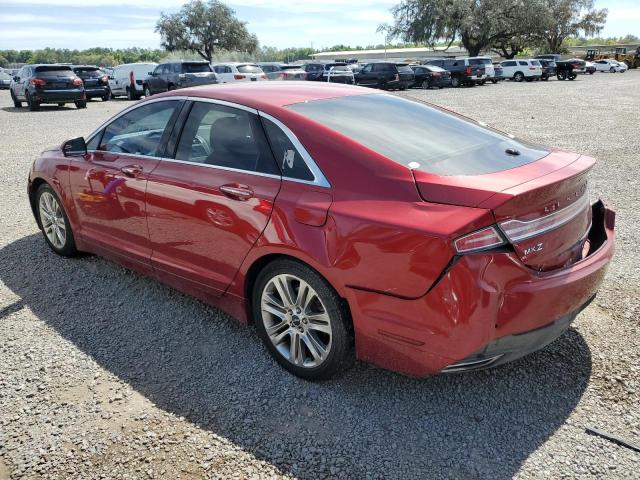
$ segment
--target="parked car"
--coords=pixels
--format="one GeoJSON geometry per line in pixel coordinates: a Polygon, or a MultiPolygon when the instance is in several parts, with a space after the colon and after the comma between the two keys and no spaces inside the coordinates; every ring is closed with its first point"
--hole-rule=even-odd
{"type": "Polygon", "coordinates": [[[384,89],[395,89],[404,90],[414,83],[415,77],[413,70],[406,63],[384,62],[373,62],[363,66],[363,67],[355,76],[355,82],[359,85],[384,89]]]}
{"type": "Polygon", "coordinates": [[[0,72],[0,89],[9,89],[12,79],[12,78],[8,73],[2,72],[0,72]]]}
{"type": "Polygon", "coordinates": [[[585,73],[588,74],[592,75],[596,72],[596,68],[594,63],[590,61],[585,61],[585,73]]]}
{"type": "Polygon", "coordinates": [[[547,81],[550,77],[554,77],[557,74],[555,61],[548,59],[540,59],[536,60],[540,63],[542,69],[541,80],[547,81]]]}
{"type": "Polygon", "coordinates": [[[574,81],[577,77],[577,73],[575,69],[577,64],[573,62],[569,61],[557,61],[556,64],[556,68],[557,76],[558,80],[569,80],[574,81]]]}
{"type": "Polygon", "coordinates": [[[306,80],[307,73],[303,70],[302,65],[271,62],[259,62],[257,65],[261,68],[269,80],[306,80]]]}
{"type": "Polygon", "coordinates": [[[87,104],[83,82],[73,71],[70,65],[50,64],[33,64],[24,65],[13,79],[10,86],[10,94],[15,107],[20,108],[24,100],[31,111],[39,110],[41,104],[56,104],[60,106],[73,102],[78,109],[86,108],[87,104]]]}
{"type": "Polygon", "coordinates": [[[493,65],[495,74],[494,79],[496,80],[495,84],[498,81],[501,81],[505,79],[503,73],[503,69],[500,63],[498,62],[494,62],[493,65]]]}
{"type": "MultiPolygon", "coordinates": [[[[496,78],[495,71],[491,57],[485,56],[480,56],[478,57],[468,57],[469,64],[473,67],[479,65],[483,65],[485,69],[485,77],[476,81],[480,85],[485,85],[486,81],[490,81],[495,84],[499,81],[496,78]]],[[[458,57],[461,58],[466,58],[464,57],[458,57]]]]}
{"type": "Polygon", "coordinates": [[[623,68],[619,62],[612,59],[603,59],[593,62],[597,72],[607,72],[614,73],[619,72],[623,73],[628,69],[625,63],[623,68]]]}
{"type": "Polygon", "coordinates": [[[149,96],[156,93],[194,86],[218,83],[218,79],[211,66],[207,61],[174,61],[157,65],[151,74],[143,80],[144,95],[149,96]]]}
{"type": "Polygon", "coordinates": [[[235,63],[219,63],[213,65],[213,69],[220,83],[250,82],[253,81],[263,81],[268,79],[266,74],[258,65],[249,63],[235,63]]]}
{"type": "Polygon", "coordinates": [[[542,67],[539,60],[533,59],[512,59],[500,62],[503,69],[503,76],[518,82],[522,82],[523,80],[530,81],[542,78],[542,67]]]}
{"type": "Polygon", "coordinates": [[[551,60],[555,62],[561,61],[562,58],[561,54],[545,54],[537,55],[536,54],[535,59],[542,59],[551,60]]]}
{"type": "Polygon", "coordinates": [[[629,66],[624,62],[623,61],[619,61],[618,63],[619,71],[620,73],[624,73],[628,70],[629,66]]]}
{"type": "Polygon", "coordinates": [[[303,66],[303,68],[307,74],[307,80],[314,81],[319,81],[335,83],[355,84],[355,78],[353,70],[344,62],[309,62],[303,66]]]}
{"type": "Polygon", "coordinates": [[[97,97],[102,99],[102,101],[108,101],[111,96],[108,80],[108,76],[97,66],[83,65],[71,66],[74,72],[83,82],[87,101],[97,97]]]}
{"type": "MultiPolygon", "coordinates": [[[[581,59],[575,58],[571,58],[563,61],[566,62],[572,66],[574,73],[578,74],[579,73],[585,73],[586,69],[586,61],[581,59]]],[[[555,63],[558,64],[558,62],[555,63]]]]}
{"type": "Polygon", "coordinates": [[[414,86],[428,89],[434,87],[443,88],[451,85],[451,77],[448,71],[434,65],[416,65],[412,67],[415,77],[414,86]]]}
{"type": "Polygon", "coordinates": [[[587,156],[530,144],[421,102],[346,85],[272,82],[263,84],[191,89],[187,99],[164,93],[122,110],[86,138],[68,140],[35,160],[28,174],[28,199],[44,239],[54,253],[70,257],[81,251],[102,255],[198,297],[255,327],[271,355],[287,370],[308,380],[327,378],[345,369],[354,357],[414,377],[497,366],[541,348],[561,335],[597,293],[614,252],[615,214],[601,202],[589,202],[588,175],[595,161],[587,156]]]}
{"type": "Polygon", "coordinates": [[[157,68],[157,63],[144,63],[135,63],[123,64],[115,67],[109,75],[109,86],[112,97],[125,96],[131,100],[135,100],[144,94],[144,85],[145,79],[157,68]]]}
{"type": "Polygon", "coordinates": [[[468,58],[451,58],[429,59],[424,64],[438,66],[450,72],[451,78],[451,87],[472,86],[477,84],[477,83],[487,79],[486,69],[484,63],[480,62],[475,62],[471,64],[468,58]]]}

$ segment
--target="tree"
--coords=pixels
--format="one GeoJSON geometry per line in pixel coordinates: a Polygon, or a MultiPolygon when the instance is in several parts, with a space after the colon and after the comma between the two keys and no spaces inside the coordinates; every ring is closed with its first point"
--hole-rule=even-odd
{"type": "Polygon", "coordinates": [[[161,34],[162,46],[169,52],[183,50],[194,51],[203,58],[210,62],[216,52],[220,50],[254,52],[258,45],[257,37],[249,33],[246,28],[245,23],[237,19],[233,10],[217,0],[210,0],[206,2],[202,0],[193,0],[183,6],[179,12],[174,14],[162,14],[156,25],[155,31],[161,34]]]}
{"type": "Polygon", "coordinates": [[[575,36],[582,32],[587,36],[592,36],[600,32],[607,20],[608,9],[595,10],[593,0],[544,0],[545,8],[543,12],[544,30],[543,38],[545,51],[551,53],[561,53],[563,49],[563,43],[568,37],[575,36]]]}

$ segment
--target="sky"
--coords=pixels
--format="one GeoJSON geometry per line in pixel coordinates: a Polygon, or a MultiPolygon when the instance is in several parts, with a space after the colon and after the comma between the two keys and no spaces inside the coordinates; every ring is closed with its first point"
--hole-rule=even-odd
{"type": "MultiPolygon", "coordinates": [[[[86,2],[75,0],[0,0],[0,49],[35,49],[47,47],[78,49],[97,47],[123,48],[135,46],[157,48],[160,44],[160,37],[152,30],[161,12],[170,13],[177,12],[185,0],[90,0],[86,2]]],[[[344,43],[349,46],[380,44],[384,42],[383,33],[376,33],[377,25],[393,20],[389,10],[398,0],[230,0],[225,3],[235,10],[238,18],[246,22],[249,31],[256,34],[261,45],[281,48],[311,46],[318,49],[344,43]]],[[[640,2],[636,0],[596,0],[596,7],[609,9],[609,17],[602,36],[640,35],[640,2]]]]}

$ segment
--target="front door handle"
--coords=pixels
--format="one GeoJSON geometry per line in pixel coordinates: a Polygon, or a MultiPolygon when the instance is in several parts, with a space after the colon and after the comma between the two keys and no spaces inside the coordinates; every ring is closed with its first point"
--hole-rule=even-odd
{"type": "Polygon", "coordinates": [[[130,165],[121,168],[121,172],[125,174],[128,177],[134,178],[138,176],[143,170],[142,166],[136,165],[130,165]]]}
{"type": "Polygon", "coordinates": [[[245,185],[233,184],[228,184],[220,187],[219,186],[219,190],[229,197],[238,200],[247,200],[253,197],[253,191],[249,187],[245,185]]]}

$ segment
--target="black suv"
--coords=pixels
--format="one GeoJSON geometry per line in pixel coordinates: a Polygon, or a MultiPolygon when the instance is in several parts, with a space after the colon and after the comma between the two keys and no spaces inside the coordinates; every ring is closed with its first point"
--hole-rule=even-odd
{"type": "Polygon", "coordinates": [[[86,108],[87,104],[83,82],[73,71],[70,65],[42,64],[24,65],[14,78],[10,86],[10,94],[15,107],[18,108],[22,106],[22,101],[26,101],[31,111],[39,110],[41,104],[55,104],[62,106],[73,101],[77,108],[86,108]]]}
{"type": "Polygon", "coordinates": [[[74,72],[83,82],[87,100],[98,97],[105,101],[110,100],[110,90],[108,82],[108,76],[96,66],[82,65],[77,65],[72,67],[74,72]]]}
{"type": "Polygon", "coordinates": [[[355,83],[355,78],[353,72],[348,66],[346,62],[310,62],[302,66],[302,68],[307,74],[306,80],[311,81],[322,81],[326,82],[351,84],[355,83]]]}
{"type": "Polygon", "coordinates": [[[554,60],[542,58],[538,60],[542,67],[542,72],[541,79],[545,81],[551,77],[556,76],[557,70],[556,63],[554,60]]]}
{"type": "Polygon", "coordinates": [[[438,59],[430,59],[424,62],[425,64],[438,66],[448,71],[451,76],[451,87],[459,87],[463,85],[472,86],[478,83],[484,83],[488,77],[485,71],[485,67],[483,62],[477,59],[461,58],[442,58],[438,59]]]}
{"type": "Polygon", "coordinates": [[[413,71],[408,64],[404,63],[386,62],[374,62],[365,65],[355,76],[357,85],[381,88],[382,89],[396,89],[405,90],[415,82],[415,76],[413,71]]]}
{"type": "Polygon", "coordinates": [[[177,61],[159,64],[149,75],[144,81],[143,85],[145,97],[153,94],[177,89],[201,85],[218,83],[217,77],[209,63],[205,61],[177,61]]]}

